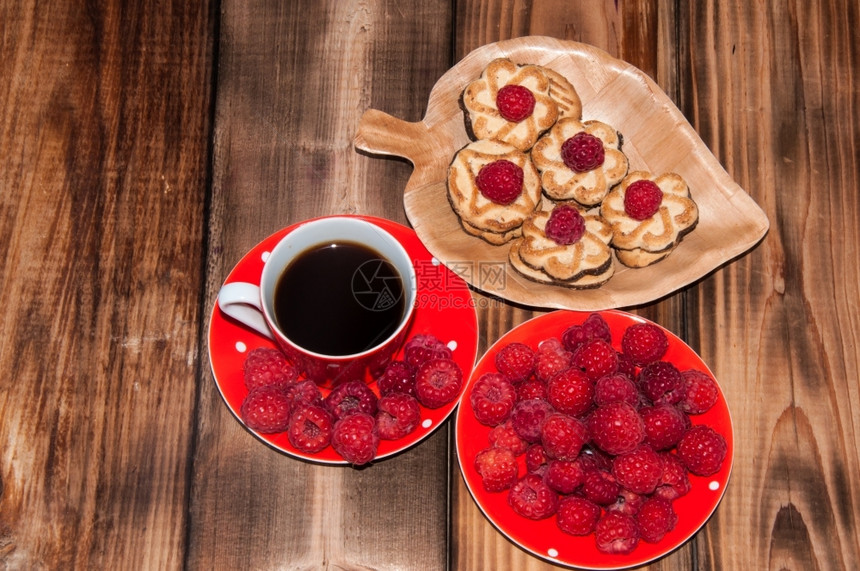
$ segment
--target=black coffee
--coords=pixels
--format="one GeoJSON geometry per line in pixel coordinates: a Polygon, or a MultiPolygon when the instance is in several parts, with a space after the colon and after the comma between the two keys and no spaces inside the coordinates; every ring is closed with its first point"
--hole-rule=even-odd
{"type": "Polygon", "coordinates": [[[366,246],[351,241],[315,246],[298,255],[286,268],[276,284],[274,304],[275,316],[278,326],[296,344],[310,351],[335,356],[359,353],[371,348],[387,338],[396,330],[405,313],[404,285],[399,273],[381,254],[366,246]]]}

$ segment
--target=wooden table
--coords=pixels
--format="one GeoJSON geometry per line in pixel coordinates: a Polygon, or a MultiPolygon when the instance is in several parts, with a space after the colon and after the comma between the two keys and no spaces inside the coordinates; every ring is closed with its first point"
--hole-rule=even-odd
{"type": "MultiPolygon", "coordinates": [[[[644,70],[672,98],[730,174],[767,213],[771,230],[752,251],[672,296],[633,310],[681,335],[711,366],[726,393],[735,426],[734,470],[726,496],[710,522],[682,548],[652,565],[660,569],[856,569],[860,567],[860,299],[858,164],[860,133],[860,7],[852,0],[797,2],[580,2],[335,0],[266,2],[107,1],[95,4],[0,2],[0,466],[0,564],[7,569],[276,569],[541,569],[553,567],[509,543],[482,515],[463,484],[451,443],[451,423],[406,453],[362,470],[305,464],[265,447],[237,423],[221,400],[210,371],[205,334],[216,294],[229,269],[258,241],[290,223],[328,213],[361,213],[407,223],[401,200],[411,164],[358,154],[352,143],[360,116],[371,107],[412,122],[422,119],[435,80],[470,51],[490,41],[539,34],[590,43],[644,70]]],[[[481,352],[508,329],[542,312],[507,303],[482,303],[479,310],[481,352]]]]}

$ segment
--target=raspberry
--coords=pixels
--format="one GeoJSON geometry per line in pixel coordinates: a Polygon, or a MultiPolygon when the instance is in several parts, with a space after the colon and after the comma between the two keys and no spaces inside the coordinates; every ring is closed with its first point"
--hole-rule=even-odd
{"type": "Polygon", "coordinates": [[[378,398],[368,386],[362,381],[348,381],[335,387],[325,399],[325,406],[331,412],[336,420],[357,412],[362,412],[372,415],[376,415],[378,398]]]}
{"type": "Polygon", "coordinates": [[[718,388],[715,380],[706,373],[693,369],[682,372],[685,386],[685,396],[678,404],[679,408],[688,414],[702,414],[710,409],[718,401],[718,388]]]}
{"type": "Polygon", "coordinates": [[[689,420],[686,415],[674,406],[666,404],[652,406],[638,410],[643,421],[645,432],[645,443],[649,445],[656,450],[664,450],[674,447],[684,435],[689,427],[689,420]]]}
{"type": "Polygon", "coordinates": [[[289,425],[290,411],[290,400],[287,394],[281,389],[275,386],[260,386],[251,391],[244,399],[240,408],[240,415],[248,428],[264,434],[271,434],[285,431],[289,425]]]}
{"type": "Polygon", "coordinates": [[[562,204],[555,207],[552,211],[545,225],[544,232],[547,237],[560,245],[568,245],[576,243],[581,239],[585,232],[585,220],[576,208],[566,204],[562,204]]]}
{"type": "Polygon", "coordinates": [[[319,405],[305,404],[295,408],[290,419],[288,434],[289,441],[297,449],[306,453],[313,453],[318,452],[330,444],[333,427],[333,420],[329,412],[319,405]]]}
{"type": "Polygon", "coordinates": [[[523,343],[514,342],[506,345],[500,349],[495,358],[496,369],[514,383],[528,379],[534,371],[537,361],[537,356],[531,348],[523,343]]]}
{"type": "Polygon", "coordinates": [[[564,498],[560,501],[557,509],[556,520],[558,526],[562,531],[571,535],[580,536],[588,535],[594,532],[601,513],[600,507],[587,499],[574,496],[569,496],[564,498]]]}
{"type": "Polygon", "coordinates": [[[644,438],[644,427],[641,417],[633,406],[624,402],[614,402],[596,408],[589,418],[588,425],[592,440],[595,445],[608,454],[616,455],[631,451],[639,445],[644,438]]]}
{"type": "Polygon", "coordinates": [[[513,452],[514,456],[521,456],[525,453],[529,445],[526,441],[519,436],[513,428],[510,422],[510,420],[491,429],[488,435],[488,440],[492,446],[503,448],[507,448],[513,452]]]}
{"type": "Polygon", "coordinates": [[[403,393],[415,396],[415,368],[404,361],[394,360],[387,365],[383,372],[377,379],[377,384],[380,394],[384,396],[393,393],[403,393]]]}
{"type": "Polygon", "coordinates": [[[541,427],[541,442],[547,455],[551,458],[562,460],[575,460],[579,454],[582,447],[588,440],[587,431],[584,425],[574,418],[564,414],[556,412],[551,414],[546,418],[541,427]]]}
{"type": "Polygon", "coordinates": [[[582,344],[593,339],[601,339],[611,344],[611,332],[608,325],[599,313],[590,313],[582,324],[572,325],[567,328],[562,335],[562,342],[567,350],[573,352],[582,344]]]}
{"type": "Polygon", "coordinates": [[[654,497],[660,497],[667,500],[672,501],[688,493],[691,489],[691,485],[686,468],[676,454],[666,452],[661,455],[663,460],[664,468],[661,480],[653,494],[654,497]]]}
{"type": "Polygon", "coordinates": [[[246,388],[250,391],[262,386],[275,386],[283,389],[296,382],[298,371],[286,358],[282,352],[273,348],[260,347],[252,350],[248,353],[243,365],[243,375],[246,388]]]}
{"type": "Polygon", "coordinates": [[[624,198],[624,208],[627,215],[636,220],[642,221],[651,217],[659,210],[662,200],[663,193],[655,183],[649,180],[643,179],[634,182],[627,187],[624,198]]]}
{"type": "Polygon", "coordinates": [[[619,484],[628,490],[638,494],[651,494],[660,482],[663,471],[663,463],[661,458],[649,445],[642,445],[632,451],[616,456],[613,462],[612,472],[619,484]]]}
{"type": "Polygon", "coordinates": [[[546,470],[543,475],[544,480],[551,489],[561,494],[569,494],[574,492],[582,483],[584,476],[584,471],[580,464],[575,461],[554,459],[548,462],[546,470]]]}
{"type": "Polygon", "coordinates": [[[638,323],[626,328],[621,341],[622,352],[629,357],[635,365],[643,366],[661,359],[665,354],[668,348],[668,340],[664,331],[656,325],[649,323],[638,323]]]}
{"type": "Polygon", "coordinates": [[[538,348],[538,360],[536,365],[535,374],[538,378],[545,383],[553,376],[560,371],[568,368],[571,364],[572,354],[564,348],[560,340],[555,338],[549,338],[541,343],[538,348]]]}
{"type": "Polygon", "coordinates": [[[628,378],[635,379],[637,375],[636,365],[629,356],[622,352],[618,352],[618,372],[627,375],[628,378]]]}
{"type": "Polygon", "coordinates": [[[606,511],[617,511],[634,517],[648,496],[633,492],[622,487],[614,503],[606,507],[606,511]]]}
{"type": "Polygon", "coordinates": [[[534,474],[528,474],[513,485],[509,491],[508,502],[512,509],[518,514],[529,519],[536,520],[544,519],[551,516],[556,512],[558,501],[558,495],[544,483],[541,477],[534,474]]]}
{"type": "Polygon", "coordinates": [[[470,401],[475,417],[479,422],[488,426],[495,426],[507,420],[510,416],[517,398],[516,390],[511,382],[501,373],[488,372],[484,374],[475,381],[470,396],[470,401]]]}
{"type": "Polygon", "coordinates": [[[640,536],[642,540],[651,543],[657,543],[662,540],[666,533],[672,530],[677,522],[677,516],[670,502],[664,499],[656,497],[651,497],[644,502],[636,515],[636,520],[639,527],[640,536]]]}
{"type": "Polygon", "coordinates": [[[403,393],[392,393],[379,399],[376,419],[377,423],[377,430],[381,440],[394,440],[402,438],[412,433],[420,423],[421,415],[419,404],[413,396],[403,393]]]}
{"type": "Polygon", "coordinates": [[[515,201],[522,191],[524,177],[523,168],[510,161],[502,159],[487,164],[481,167],[475,180],[477,186],[483,196],[492,202],[503,205],[507,205],[515,201]]]}
{"type": "Polygon", "coordinates": [[[553,411],[551,405],[542,399],[530,399],[532,400],[520,401],[515,405],[511,415],[512,426],[518,435],[529,443],[534,443],[539,441],[541,436],[541,428],[545,420],[553,411]]]}
{"type": "Polygon", "coordinates": [[[639,394],[635,384],[630,379],[628,376],[622,373],[615,373],[615,374],[604,376],[597,380],[594,386],[594,402],[598,407],[613,402],[626,402],[634,406],[638,405],[639,399],[639,394]]]}
{"type": "Polygon", "coordinates": [[[418,401],[424,406],[430,408],[438,408],[455,400],[459,394],[463,383],[463,376],[462,371],[457,363],[450,359],[438,358],[424,362],[418,369],[416,373],[415,390],[418,401]]]}
{"type": "Polygon", "coordinates": [[[612,461],[611,457],[599,450],[590,446],[585,446],[577,460],[586,471],[591,470],[602,470],[607,471],[611,470],[612,461]]]}
{"type": "Polygon", "coordinates": [[[586,471],[583,477],[582,491],[585,497],[591,501],[599,505],[609,505],[616,501],[620,490],[620,487],[612,474],[604,470],[595,469],[586,471]]]}
{"type": "Polygon", "coordinates": [[[286,392],[290,400],[290,409],[294,410],[299,407],[310,404],[318,406],[324,406],[323,396],[319,388],[313,380],[304,380],[289,386],[286,392]]]}
{"type": "Polygon", "coordinates": [[[450,348],[437,338],[431,334],[416,334],[408,340],[404,346],[404,360],[410,365],[415,368],[427,361],[438,358],[450,359],[452,356],[452,352],[450,348]]]}
{"type": "Polygon", "coordinates": [[[527,448],[525,456],[527,472],[531,474],[536,474],[540,475],[544,474],[548,466],[549,459],[547,457],[542,445],[538,444],[532,444],[527,448]]]}
{"type": "Polygon", "coordinates": [[[491,447],[481,451],[476,455],[474,463],[475,469],[481,477],[484,489],[489,492],[499,492],[509,489],[517,480],[518,468],[515,456],[508,448],[491,447]]]}
{"type": "Polygon", "coordinates": [[[595,381],[601,377],[615,373],[618,367],[618,357],[616,351],[609,343],[601,339],[595,339],[585,343],[579,347],[573,355],[573,365],[583,370],[588,378],[595,381]]]}
{"type": "Polygon", "coordinates": [[[363,412],[356,412],[337,421],[334,426],[331,438],[331,444],[335,451],[345,460],[354,465],[365,465],[374,459],[379,443],[379,437],[376,427],[375,417],[363,412]]]}
{"type": "Polygon", "coordinates": [[[531,377],[516,386],[517,396],[518,401],[528,400],[536,398],[545,399],[547,394],[546,385],[541,381],[535,377],[531,377]]]}
{"type": "Polygon", "coordinates": [[[580,173],[587,172],[595,169],[604,163],[605,153],[603,143],[601,139],[583,131],[582,131],[564,141],[561,147],[561,156],[564,164],[574,171],[580,173]]]}
{"type": "Polygon", "coordinates": [[[641,393],[655,404],[675,404],[681,401],[684,397],[686,389],[683,376],[673,364],[667,361],[656,361],[641,368],[638,380],[641,393]]]}
{"type": "Polygon", "coordinates": [[[501,116],[506,120],[512,122],[519,122],[527,118],[532,115],[536,101],[534,95],[528,88],[518,85],[513,84],[506,85],[499,89],[496,96],[496,105],[501,116]]]}
{"type": "Polygon", "coordinates": [[[679,458],[691,473],[701,476],[709,476],[720,470],[727,453],[727,445],[725,439],[713,429],[705,425],[697,425],[690,428],[678,444],[677,451],[679,458]]]}
{"type": "Polygon", "coordinates": [[[630,554],[639,544],[639,532],[638,525],[632,516],[616,511],[607,511],[598,521],[595,531],[595,538],[597,549],[601,552],[607,554],[630,554]]]}
{"type": "Polygon", "coordinates": [[[546,399],[557,411],[574,416],[581,416],[590,411],[593,405],[594,386],[583,372],[575,368],[571,368],[561,371],[551,378],[546,387],[546,399]]]}

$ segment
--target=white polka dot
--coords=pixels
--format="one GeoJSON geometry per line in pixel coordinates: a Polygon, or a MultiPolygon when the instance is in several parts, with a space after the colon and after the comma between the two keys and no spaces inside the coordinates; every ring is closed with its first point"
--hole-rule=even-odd
{"type": "Polygon", "coordinates": [[[440,265],[440,261],[435,257],[432,257],[431,261],[432,265],[436,266],[440,265]]]}
{"type": "Polygon", "coordinates": [[[261,260],[264,262],[266,262],[270,254],[270,252],[268,251],[264,251],[261,255],[261,260]]]}
{"type": "Polygon", "coordinates": [[[432,425],[433,424],[431,419],[424,419],[421,424],[423,428],[430,428],[432,425]]]}
{"type": "Polygon", "coordinates": [[[710,490],[715,491],[719,489],[721,484],[717,481],[711,481],[708,486],[710,490]]]}
{"type": "Polygon", "coordinates": [[[238,341],[237,341],[235,345],[236,350],[241,353],[242,353],[246,352],[247,348],[247,347],[244,342],[238,341]]]}
{"type": "Polygon", "coordinates": [[[553,548],[549,548],[547,552],[548,555],[553,558],[558,557],[559,552],[555,549],[553,548]]]}
{"type": "Polygon", "coordinates": [[[453,351],[457,349],[458,344],[456,340],[452,340],[447,343],[447,347],[451,350],[453,351]]]}

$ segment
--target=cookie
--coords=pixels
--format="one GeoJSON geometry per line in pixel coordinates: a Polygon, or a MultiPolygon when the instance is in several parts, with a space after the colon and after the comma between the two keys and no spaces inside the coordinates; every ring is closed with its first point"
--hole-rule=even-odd
{"type": "MultiPolygon", "coordinates": [[[[551,81],[540,66],[532,65],[518,65],[506,58],[498,58],[489,63],[478,79],[470,83],[464,90],[461,98],[467,131],[473,140],[494,139],[510,144],[523,151],[529,150],[537,140],[539,136],[554,124],[558,117],[558,105],[550,94],[551,81]],[[531,110],[525,117],[505,118],[504,113],[504,106],[500,109],[499,91],[514,86],[527,89],[534,101],[531,110]]],[[[556,91],[561,91],[564,87],[557,87],[556,91]]]]}
{"type": "Polygon", "coordinates": [[[599,204],[614,185],[618,184],[628,172],[628,159],[620,149],[621,139],[615,129],[605,123],[594,120],[582,122],[574,118],[560,119],[551,130],[541,137],[532,150],[532,158],[541,175],[541,182],[545,195],[554,200],[573,200],[587,207],[599,204]]]}
{"type": "Polygon", "coordinates": [[[621,263],[631,267],[643,267],[657,262],[668,256],[686,235],[694,229],[698,221],[698,207],[692,198],[687,184],[681,176],[675,173],[668,173],[657,175],[644,171],[632,171],[606,197],[600,207],[601,214],[612,227],[612,246],[617,249],[616,255],[621,263]]]}
{"type": "Polygon", "coordinates": [[[448,200],[468,233],[480,236],[491,243],[501,244],[517,236],[524,220],[535,210],[541,199],[540,177],[529,155],[508,144],[493,140],[480,140],[467,145],[457,152],[448,169],[447,184],[448,200]],[[499,161],[508,161],[522,170],[522,184],[518,195],[508,203],[499,203],[488,197],[478,184],[478,178],[483,168],[499,161]]]}

